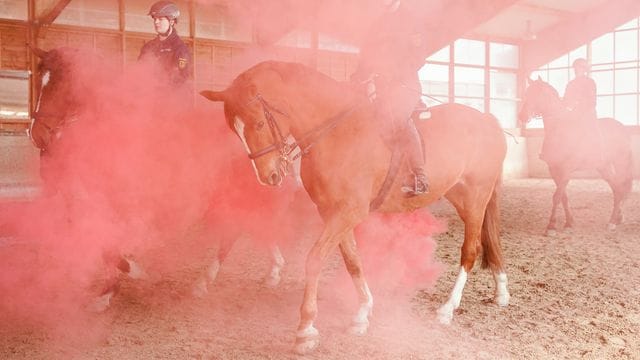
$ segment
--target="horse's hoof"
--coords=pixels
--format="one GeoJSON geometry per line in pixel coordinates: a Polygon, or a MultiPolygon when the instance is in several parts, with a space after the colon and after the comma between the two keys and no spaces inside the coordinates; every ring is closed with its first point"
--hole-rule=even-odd
{"type": "Polygon", "coordinates": [[[132,279],[140,280],[144,280],[148,279],[148,275],[147,274],[141,266],[134,261],[130,259],[126,260],[129,264],[129,269],[128,276],[132,279]]]}
{"type": "Polygon", "coordinates": [[[510,294],[508,293],[504,294],[503,294],[496,296],[495,301],[500,307],[505,307],[509,305],[510,298],[510,294]]]}
{"type": "Polygon", "coordinates": [[[368,329],[369,323],[367,322],[353,322],[348,331],[350,334],[358,336],[362,336],[366,334],[368,329]]]}
{"type": "Polygon", "coordinates": [[[617,229],[617,225],[612,223],[608,223],[607,226],[607,230],[610,231],[615,231],[617,229]]]}
{"type": "Polygon", "coordinates": [[[296,353],[300,355],[304,355],[309,353],[315,349],[319,344],[319,338],[315,337],[316,338],[311,338],[297,339],[296,342],[294,350],[295,352],[296,353]]]}
{"type": "Polygon", "coordinates": [[[110,292],[95,298],[93,302],[87,306],[87,310],[94,313],[101,313],[105,311],[109,308],[110,304],[110,301],[113,295],[113,292],[110,292]]]}
{"type": "Polygon", "coordinates": [[[551,237],[555,237],[557,235],[557,231],[554,229],[547,229],[544,234],[544,236],[551,237]]]}
{"type": "Polygon", "coordinates": [[[206,285],[206,281],[207,280],[201,279],[193,286],[192,291],[192,295],[197,298],[203,298],[208,294],[207,283],[206,285]]]}
{"type": "Polygon", "coordinates": [[[574,232],[574,231],[573,227],[569,226],[565,226],[563,230],[564,233],[569,234],[573,234],[574,232]]]}
{"type": "Polygon", "coordinates": [[[443,305],[437,310],[437,317],[439,322],[444,325],[449,325],[451,322],[453,318],[453,314],[454,308],[452,304],[447,303],[443,305]]]}
{"type": "Polygon", "coordinates": [[[275,275],[271,274],[266,277],[265,276],[264,282],[265,286],[269,288],[274,288],[278,286],[281,280],[281,279],[280,275],[275,275]]]}
{"type": "Polygon", "coordinates": [[[303,355],[309,353],[317,347],[319,343],[319,333],[317,329],[311,324],[304,329],[297,332],[296,337],[296,341],[294,351],[298,354],[303,355]]]}

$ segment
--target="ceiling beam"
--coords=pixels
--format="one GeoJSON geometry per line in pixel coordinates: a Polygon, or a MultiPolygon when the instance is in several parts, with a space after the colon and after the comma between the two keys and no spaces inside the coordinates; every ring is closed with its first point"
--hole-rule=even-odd
{"type": "MultiPolygon", "coordinates": [[[[38,13],[37,19],[40,26],[44,26],[49,25],[55,20],[64,9],[72,0],[60,0],[53,3],[49,2],[49,6],[43,8],[40,12],[38,8],[38,13]]],[[[42,2],[38,3],[41,4],[42,2]]]]}
{"type": "Polygon", "coordinates": [[[624,23],[640,15],[640,0],[610,0],[601,5],[585,12],[572,15],[568,19],[537,34],[535,40],[523,42],[521,50],[522,69],[527,73],[572,50],[590,41],[624,23]]]}
{"type": "Polygon", "coordinates": [[[40,37],[44,36],[44,30],[47,26],[51,25],[64,9],[72,0],[58,0],[57,2],[50,0],[42,0],[35,3],[38,5],[43,5],[41,6],[36,6],[36,10],[35,33],[36,37],[40,37]]]}
{"type": "Polygon", "coordinates": [[[455,40],[464,36],[478,26],[494,17],[500,12],[510,6],[514,5],[519,0],[495,0],[491,1],[481,0],[437,0],[439,1],[429,1],[428,6],[426,23],[429,28],[431,35],[428,40],[429,44],[429,54],[433,54],[442,48],[455,40]]]}

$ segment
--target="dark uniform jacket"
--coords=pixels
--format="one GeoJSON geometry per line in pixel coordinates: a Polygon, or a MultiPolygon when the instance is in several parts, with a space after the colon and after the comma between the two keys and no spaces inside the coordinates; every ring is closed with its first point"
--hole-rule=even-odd
{"type": "Polygon", "coordinates": [[[563,100],[565,106],[570,109],[582,115],[589,116],[595,118],[596,114],[595,107],[596,109],[596,85],[594,80],[586,76],[578,76],[568,83],[565,92],[563,100]]]}
{"type": "Polygon", "coordinates": [[[418,74],[418,70],[425,64],[427,39],[427,25],[413,13],[401,4],[395,12],[386,12],[373,22],[360,48],[359,63],[358,68],[351,78],[355,81],[362,81],[368,79],[374,74],[378,76],[374,79],[376,96],[375,102],[379,105],[379,109],[385,113],[390,113],[391,117],[396,125],[407,121],[411,123],[410,115],[420,100],[421,90],[418,74]]]}
{"type": "Polygon", "coordinates": [[[418,78],[417,71],[424,65],[426,56],[426,46],[427,26],[406,8],[401,5],[395,12],[386,12],[375,21],[370,28],[365,39],[360,48],[360,58],[358,67],[353,79],[360,80],[366,79],[372,74],[377,74],[389,81],[407,81],[412,82],[418,78]]]}
{"type": "Polygon", "coordinates": [[[162,41],[157,37],[145,44],[141,50],[138,60],[144,60],[150,57],[157,59],[162,67],[165,69],[169,80],[172,84],[177,85],[183,84],[189,77],[192,60],[191,53],[187,45],[179,37],[174,28],[169,37],[162,41]]]}

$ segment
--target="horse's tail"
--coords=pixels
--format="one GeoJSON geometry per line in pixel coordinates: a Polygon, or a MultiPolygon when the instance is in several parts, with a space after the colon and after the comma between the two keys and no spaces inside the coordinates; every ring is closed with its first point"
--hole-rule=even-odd
{"type": "Polygon", "coordinates": [[[500,236],[500,215],[498,199],[499,188],[502,180],[498,179],[486,208],[481,231],[482,257],[482,268],[490,268],[494,271],[499,271],[503,270],[501,245],[500,236]]]}

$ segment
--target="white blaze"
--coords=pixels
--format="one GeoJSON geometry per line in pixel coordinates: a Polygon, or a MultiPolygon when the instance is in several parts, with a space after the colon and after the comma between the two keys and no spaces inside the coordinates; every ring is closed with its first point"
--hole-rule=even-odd
{"type": "Polygon", "coordinates": [[[42,94],[44,88],[48,83],[50,79],[50,72],[48,71],[46,71],[42,77],[40,93],[38,97],[38,98],[35,111],[37,112],[39,110],[42,94]]]}
{"type": "MultiPolygon", "coordinates": [[[[248,144],[244,135],[244,132],[245,124],[242,119],[238,116],[236,116],[234,120],[234,127],[237,133],[245,147],[246,152],[249,154],[251,153],[248,144]]],[[[261,181],[255,162],[255,160],[251,159],[251,162],[255,173],[259,183],[263,185],[268,185],[261,181]]]]}

